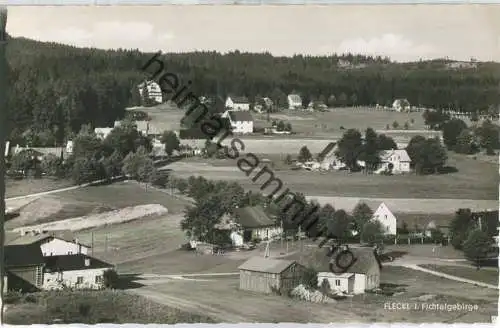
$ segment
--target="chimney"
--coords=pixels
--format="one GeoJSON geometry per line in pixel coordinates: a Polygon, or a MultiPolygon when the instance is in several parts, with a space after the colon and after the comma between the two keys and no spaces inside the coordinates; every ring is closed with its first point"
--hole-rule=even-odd
{"type": "Polygon", "coordinates": [[[90,265],[90,258],[85,258],[84,263],[85,267],[91,266],[90,265]]]}

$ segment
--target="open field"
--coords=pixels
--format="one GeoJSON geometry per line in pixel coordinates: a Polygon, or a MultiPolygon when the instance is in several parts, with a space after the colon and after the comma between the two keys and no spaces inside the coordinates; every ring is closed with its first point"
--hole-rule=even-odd
{"type": "Polygon", "coordinates": [[[133,291],[166,304],[176,305],[180,307],[198,307],[199,311],[218,313],[227,316],[224,321],[230,320],[229,316],[245,318],[247,322],[383,322],[490,322],[490,316],[496,314],[498,292],[486,291],[482,289],[399,267],[387,267],[382,270],[381,282],[404,285],[406,292],[393,297],[370,294],[358,295],[351,299],[341,300],[333,304],[313,304],[287,298],[238,290],[238,277],[206,278],[202,281],[177,280],[166,283],[161,282],[138,288],[133,291]],[[424,316],[422,311],[391,311],[384,308],[384,302],[407,302],[412,305],[425,303],[415,298],[425,294],[435,295],[431,302],[454,304],[459,303],[478,304],[478,311],[468,312],[454,312],[440,311],[426,312],[424,316]]]}
{"type": "Polygon", "coordinates": [[[62,220],[94,214],[93,215],[105,212],[132,206],[152,204],[158,204],[167,208],[170,214],[178,213],[183,210],[187,202],[151,188],[145,189],[135,182],[121,182],[102,186],[87,187],[39,197],[26,203],[20,212],[20,216],[6,222],[6,229],[12,229],[23,226],[62,220]]]}
{"type": "Polygon", "coordinates": [[[59,179],[46,178],[38,179],[34,179],[28,178],[20,180],[16,180],[7,178],[5,182],[6,182],[6,198],[16,197],[25,195],[47,191],[52,190],[69,187],[74,185],[71,180],[59,179]]]}
{"type": "Polygon", "coordinates": [[[452,259],[464,259],[463,252],[455,249],[451,246],[438,246],[431,244],[418,245],[417,243],[412,245],[386,245],[384,252],[402,252],[407,253],[408,256],[431,258],[452,259]],[[435,253],[431,250],[435,249],[435,253]]]}
{"type": "Polygon", "coordinates": [[[51,324],[55,323],[64,324],[76,323],[81,324],[113,323],[117,324],[136,323],[142,324],[155,323],[169,324],[184,323],[211,323],[216,321],[206,315],[198,315],[178,310],[178,309],[153,302],[145,298],[120,291],[67,292],[44,292],[29,294],[19,297],[10,297],[5,319],[7,324],[20,324],[24,325],[37,324],[51,324]]]}
{"type": "Polygon", "coordinates": [[[498,270],[477,270],[472,267],[454,266],[450,266],[428,265],[422,264],[418,266],[420,266],[427,269],[444,273],[468,279],[482,282],[494,285],[498,285],[499,281],[499,274],[498,270]]]}
{"type": "MultiPolygon", "coordinates": [[[[428,212],[435,213],[454,212],[458,207],[498,208],[498,184],[499,180],[497,168],[495,164],[476,160],[456,154],[449,153],[448,165],[457,167],[458,171],[454,173],[423,176],[418,176],[413,174],[388,176],[376,175],[366,175],[362,173],[350,173],[346,171],[314,172],[287,170],[283,169],[275,172],[275,176],[281,179],[286,187],[295,192],[301,192],[313,198],[325,201],[337,201],[339,207],[348,207],[359,198],[394,199],[395,211],[407,212],[428,212]],[[351,197],[355,199],[345,204],[340,204],[342,199],[333,197],[351,197]]],[[[211,164],[203,163],[203,159],[191,159],[171,164],[165,167],[173,170],[173,174],[180,177],[187,177],[201,174],[208,179],[219,180],[234,180],[242,184],[246,189],[258,190],[269,176],[265,175],[255,182],[251,180],[259,170],[255,169],[249,178],[237,166],[237,160],[205,160],[211,164]]],[[[257,157],[280,161],[266,154],[257,157]]]]}

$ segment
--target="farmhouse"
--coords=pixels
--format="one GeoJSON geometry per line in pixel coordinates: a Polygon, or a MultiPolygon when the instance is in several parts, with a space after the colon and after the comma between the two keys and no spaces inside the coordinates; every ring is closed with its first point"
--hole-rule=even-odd
{"type": "MultiPolygon", "coordinates": [[[[328,261],[322,261],[324,262],[319,270],[318,277],[318,284],[320,287],[324,279],[326,279],[330,286],[331,290],[349,294],[361,294],[368,290],[372,290],[379,287],[380,283],[380,273],[381,265],[373,249],[366,247],[359,247],[350,249],[356,259],[356,261],[347,270],[347,271],[341,274],[336,274],[331,272],[328,261]]],[[[336,265],[333,261],[331,265],[336,266],[336,265]]],[[[340,273],[340,268],[338,268],[340,273]]]]}
{"type": "Polygon", "coordinates": [[[69,255],[74,254],[88,254],[90,247],[81,243],[76,239],[71,231],[67,230],[59,230],[55,231],[35,232],[27,231],[23,232],[17,237],[7,242],[7,245],[37,245],[40,249],[43,256],[69,255]]]}
{"type": "Polygon", "coordinates": [[[225,107],[231,109],[231,110],[242,111],[249,111],[250,107],[249,101],[246,97],[228,96],[225,103],[225,107]]]}
{"type": "Polygon", "coordinates": [[[393,213],[389,209],[386,204],[382,202],[372,216],[372,220],[376,220],[380,222],[383,228],[386,235],[396,235],[397,229],[397,220],[393,213]]]}
{"type": "MultiPolygon", "coordinates": [[[[235,221],[239,227],[237,231],[238,234],[243,237],[243,242],[248,242],[255,238],[263,240],[271,239],[282,234],[282,228],[264,212],[264,209],[260,206],[249,207],[238,208],[234,210],[235,216],[235,221]]],[[[233,239],[234,244],[235,239],[233,239]]]]}
{"type": "Polygon", "coordinates": [[[386,150],[381,152],[380,155],[381,164],[378,170],[392,170],[392,173],[406,173],[410,172],[410,167],[411,159],[405,149],[392,150],[386,150]]]}
{"type": "Polygon", "coordinates": [[[291,94],[287,96],[288,108],[291,109],[302,109],[302,100],[300,96],[296,94],[291,94]]]}
{"type": "Polygon", "coordinates": [[[278,290],[286,293],[299,285],[305,270],[306,269],[295,261],[278,259],[273,259],[261,257],[253,257],[238,267],[240,274],[240,289],[270,294],[274,290],[278,290]]]}
{"type": "Polygon", "coordinates": [[[20,147],[19,145],[15,145],[17,147],[13,148],[13,154],[19,154],[25,152],[34,159],[35,158],[40,161],[48,155],[52,155],[65,158],[66,149],[63,147],[20,147]]]}
{"type": "Polygon", "coordinates": [[[33,245],[6,245],[4,249],[4,259],[5,271],[7,279],[7,290],[22,290],[27,292],[39,290],[43,283],[43,274],[44,260],[39,245],[31,244],[33,245]]]}
{"type": "Polygon", "coordinates": [[[340,159],[338,159],[334,152],[338,149],[338,145],[334,142],[330,142],[327,146],[323,151],[319,153],[318,158],[320,162],[320,168],[324,170],[335,169],[339,169],[346,166],[345,165],[340,159]]]}
{"type": "Polygon", "coordinates": [[[411,107],[409,101],[406,99],[397,99],[393,102],[392,109],[398,112],[404,112],[408,111],[409,112],[411,107]]]}
{"type": "Polygon", "coordinates": [[[102,127],[100,128],[96,128],[95,127],[94,132],[99,139],[103,140],[110,134],[113,129],[113,127],[102,127]]]}
{"type": "Polygon", "coordinates": [[[149,98],[157,103],[162,103],[163,101],[162,91],[158,83],[157,83],[153,81],[147,81],[138,85],[138,89],[141,97],[144,97],[143,92],[144,94],[144,89],[146,86],[148,96],[149,98]]]}
{"type": "Polygon", "coordinates": [[[232,132],[235,133],[245,134],[253,132],[253,119],[250,112],[244,111],[238,111],[228,110],[223,114],[222,118],[228,118],[230,122],[232,132]]]}
{"type": "Polygon", "coordinates": [[[44,276],[42,288],[47,290],[60,288],[64,286],[81,289],[81,288],[92,289],[102,289],[104,281],[103,277],[105,270],[113,269],[113,265],[83,254],[75,255],[63,255],[46,257],[45,261],[44,276]]]}

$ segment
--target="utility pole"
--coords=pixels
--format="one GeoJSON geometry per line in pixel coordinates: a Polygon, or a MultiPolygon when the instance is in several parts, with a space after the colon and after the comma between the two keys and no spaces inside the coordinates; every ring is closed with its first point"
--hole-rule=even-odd
{"type": "Polygon", "coordinates": [[[4,325],[4,288],[6,287],[4,283],[5,270],[4,265],[4,254],[5,232],[4,228],[5,220],[5,151],[7,120],[7,101],[6,103],[8,82],[7,77],[8,69],[8,65],[6,57],[7,35],[6,31],[7,15],[7,8],[1,5],[0,10],[0,325],[4,325]]]}
{"type": "Polygon", "coordinates": [[[94,233],[92,230],[91,235],[91,255],[93,258],[94,254],[94,233]]]}

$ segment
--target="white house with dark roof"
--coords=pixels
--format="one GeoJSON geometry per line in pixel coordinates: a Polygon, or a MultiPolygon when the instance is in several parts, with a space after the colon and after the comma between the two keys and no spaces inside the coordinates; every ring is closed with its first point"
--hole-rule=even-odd
{"type": "Polygon", "coordinates": [[[396,235],[397,231],[397,218],[390,210],[384,202],[382,202],[372,216],[372,220],[376,220],[376,221],[380,222],[384,230],[384,234],[389,235],[396,235]]]}
{"type": "Polygon", "coordinates": [[[406,99],[395,99],[392,105],[393,110],[400,112],[410,111],[411,106],[408,100],[406,99]]]}
{"type": "Polygon", "coordinates": [[[287,96],[288,108],[291,109],[302,109],[303,105],[302,106],[302,101],[301,97],[297,94],[291,94],[287,96]]]}
{"type": "Polygon", "coordinates": [[[143,97],[144,86],[146,85],[148,95],[149,99],[150,99],[158,103],[162,103],[163,101],[163,96],[161,88],[159,84],[154,81],[145,81],[147,82],[140,83],[138,86],[138,90],[140,94],[141,97],[143,97]]]}
{"type": "Polygon", "coordinates": [[[249,100],[245,97],[232,96],[228,96],[226,100],[225,105],[226,108],[230,108],[231,110],[242,111],[249,111],[250,107],[250,105],[249,100]]]}
{"type": "Polygon", "coordinates": [[[410,172],[410,167],[411,159],[405,149],[395,149],[391,150],[385,150],[379,153],[381,163],[378,170],[388,170],[392,165],[392,173],[398,174],[410,172]]]}
{"type": "MultiPolygon", "coordinates": [[[[317,268],[315,268],[318,272],[318,286],[321,286],[322,282],[326,279],[330,286],[331,290],[348,294],[362,294],[367,290],[372,290],[378,288],[380,284],[381,264],[372,248],[366,247],[349,248],[356,260],[345,272],[339,274],[333,273],[330,269],[330,263],[324,253],[324,259],[318,258],[317,261],[321,261],[317,268]]],[[[334,271],[336,266],[335,261],[333,261],[334,271]]],[[[335,260],[335,254],[331,257],[335,260]]],[[[339,272],[344,271],[339,268],[339,272]]]]}
{"type": "Polygon", "coordinates": [[[77,289],[101,289],[105,286],[103,277],[106,270],[113,269],[114,266],[101,260],[89,256],[84,254],[78,254],[76,255],[65,255],[45,257],[44,275],[42,289],[48,290],[55,289],[60,289],[64,287],[69,287],[77,289]]]}
{"type": "Polygon", "coordinates": [[[72,232],[68,230],[55,230],[53,231],[40,232],[34,231],[23,231],[16,237],[9,238],[11,239],[6,242],[7,245],[31,245],[35,244],[39,246],[43,256],[73,255],[74,254],[88,254],[91,247],[82,243],[76,238],[74,236],[72,232]]]}
{"type": "Polygon", "coordinates": [[[269,217],[261,206],[249,206],[245,207],[234,209],[235,216],[230,220],[235,223],[235,228],[231,230],[235,233],[231,237],[235,246],[241,246],[236,244],[240,239],[244,242],[248,242],[255,238],[263,240],[276,238],[282,234],[282,229],[279,224],[269,217]]]}
{"type": "Polygon", "coordinates": [[[245,134],[253,132],[253,123],[254,123],[252,115],[248,111],[228,110],[222,116],[222,118],[228,118],[231,126],[231,129],[233,133],[245,134]]]}

